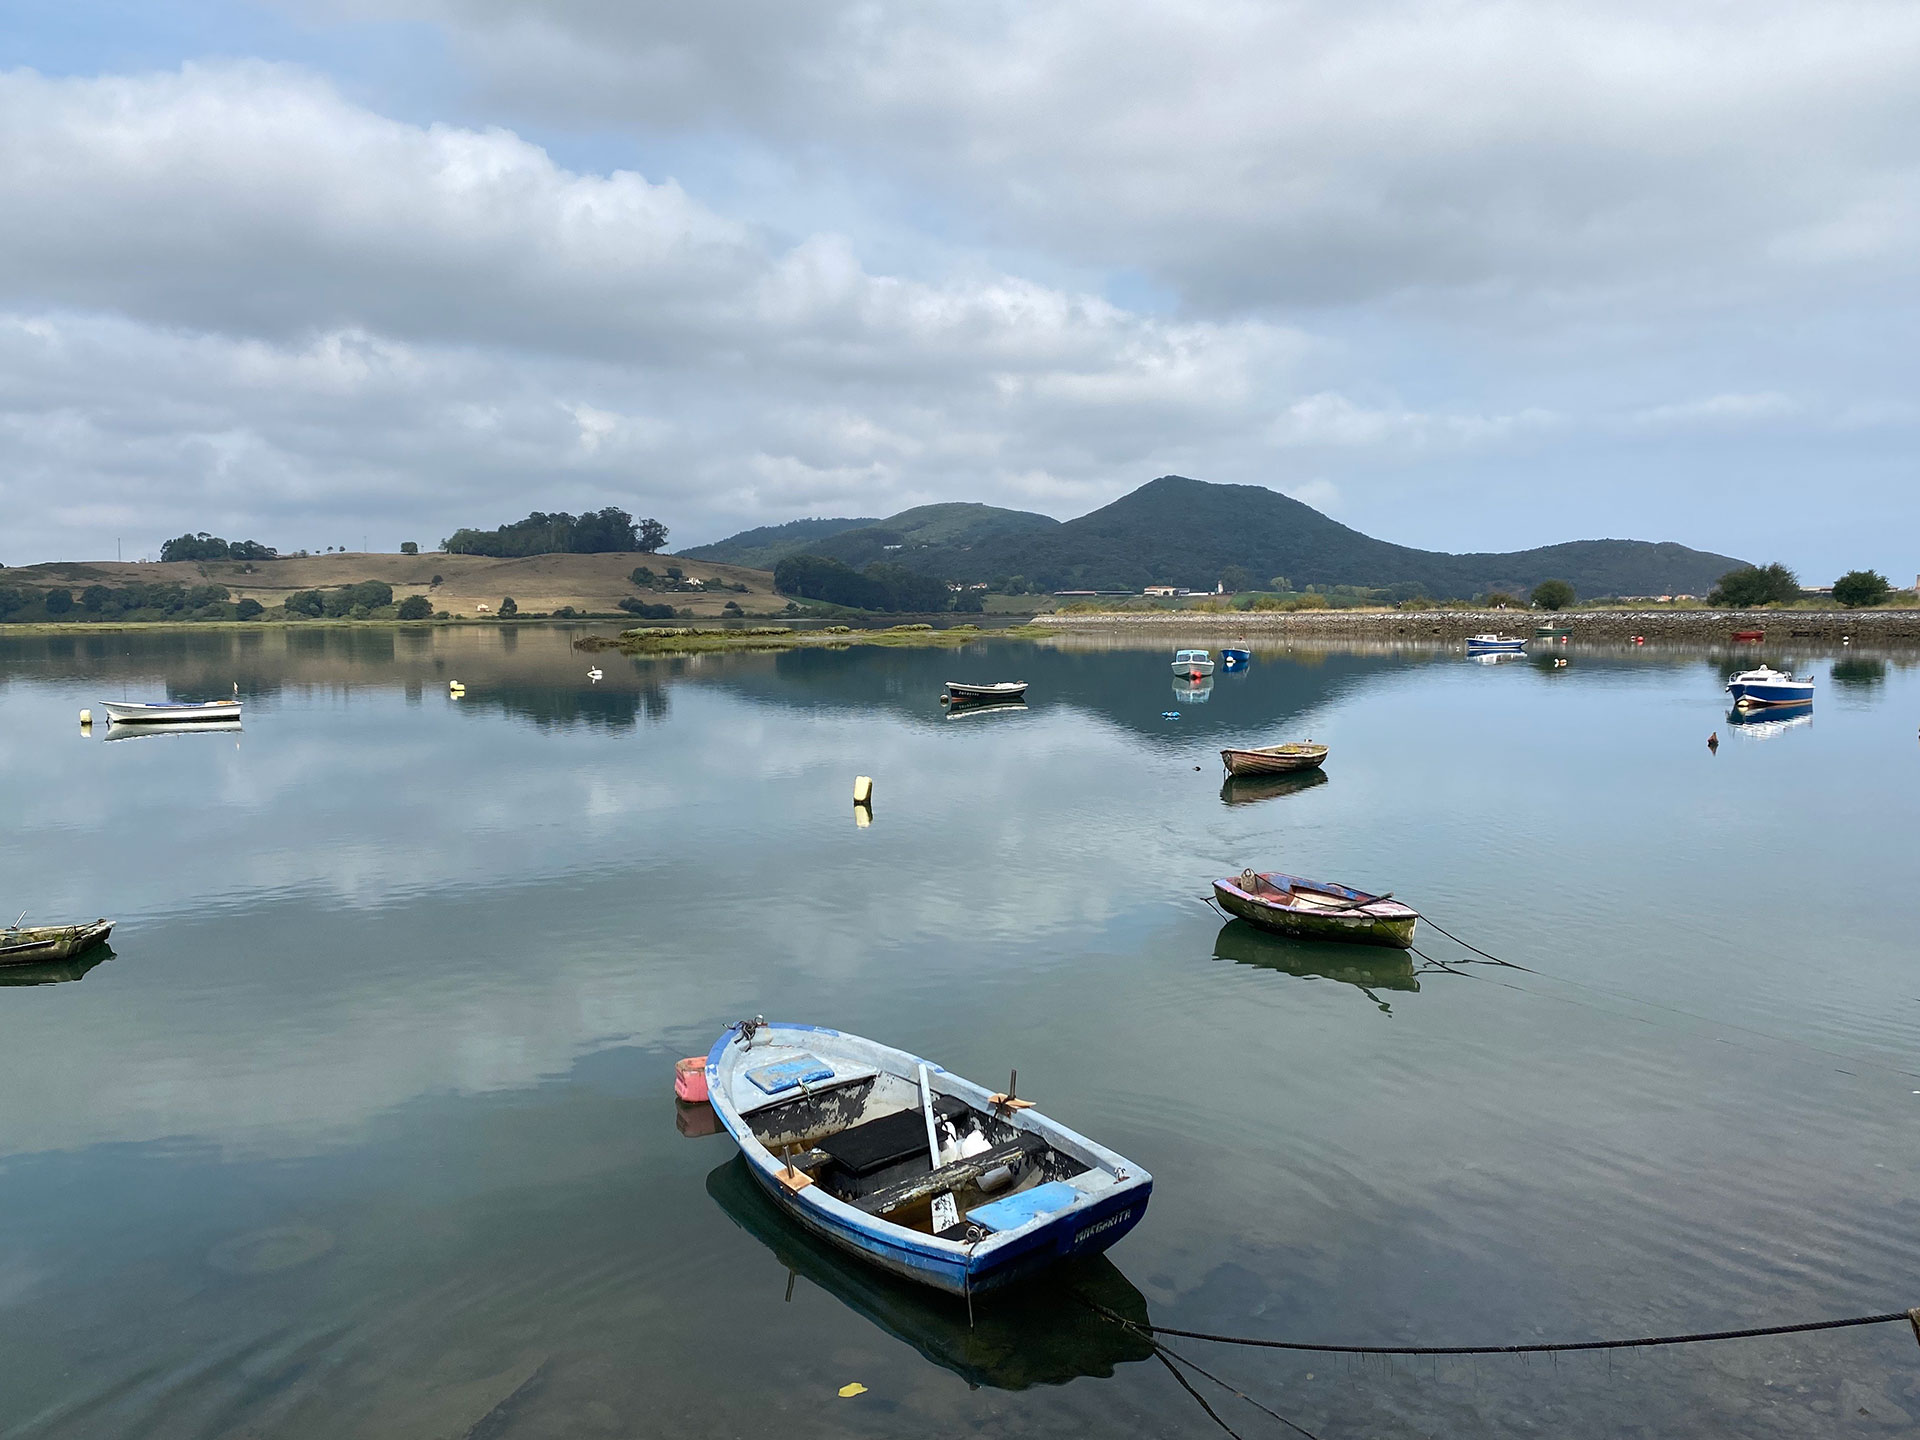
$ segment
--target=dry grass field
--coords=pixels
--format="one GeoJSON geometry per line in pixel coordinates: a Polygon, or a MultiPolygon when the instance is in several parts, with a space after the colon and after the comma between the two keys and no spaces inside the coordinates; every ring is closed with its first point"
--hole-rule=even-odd
{"type": "Polygon", "coordinates": [[[86,586],[172,581],[191,586],[213,582],[228,587],[233,599],[252,598],[276,608],[293,592],[377,580],[392,585],[396,601],[414,593],[428,596],[436,610],[467,618],[494,613],[503,597],[512,596],[520,610],[548,612],[567,606],[592,612],[613,612],[624,595],[691,610],[696,617],[717,617],[730,599],[752,614],[783,609],[787,601],[774,595],[770,572],[639,553],[555,554],[506,559],[433,553],[412,557],[395,554],[353,552],[255,562],[222,561],[158,563],[124,562],[61,562],[0,571],[1,579],[37,586],[69,585],[76,594],[86,586]],[[747,585],[749,591],[663,592],[636,590],[627,577],[640,564],[661,575],[668,565],[679,565],[688,578],[747,585]]]}

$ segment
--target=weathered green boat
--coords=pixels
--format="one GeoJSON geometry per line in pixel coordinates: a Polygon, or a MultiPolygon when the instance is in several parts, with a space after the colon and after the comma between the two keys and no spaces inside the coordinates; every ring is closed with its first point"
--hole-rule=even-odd
{"type": "Polygon", "coordinates": [[[1289,937],[1409,948],[1412,944],[1418,912],[1386,895],[1374,895],[1329,882],[1317,882],[1278,873],[1258,873],[1250,869],[1233,879],[1213,881],[1214,894],[1225,911],[1260,927],[1289,937]]]}
{"type": "Polygon", "coordinates": [[[68,960],[106,940],[114,923],[102,918],[88,924],[34,927],[10,927],[0,931],[0,965],[22,965],[68,960]]]}
{"type": "Polygon", "coordinates": [[[1543,621],[1535,625],[1534,633],[1535,639],[1570,639],[1572,631],[1569,623],[1543,621]]]}

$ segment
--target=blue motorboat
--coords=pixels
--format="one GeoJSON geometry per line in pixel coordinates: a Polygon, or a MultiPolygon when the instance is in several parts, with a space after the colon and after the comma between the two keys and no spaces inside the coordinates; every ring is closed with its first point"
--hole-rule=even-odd
{"type": "Polygon", "coordinates": [[[1220,652],[1220,661],[1222,668],[1229,671],[1242,670],[1249,666],[1251,658],[1250,649],[1235,647],[1224,647],[1220,652]]]}
{"type": "Polygon", "coordinates": [[[1466,651],[1471,655],[1502,653],[1519,653],[1524,651],[1526,641],[1521,638],[1485,633],[1467,638],[1466,651]]]}
{"type": "Polygon", "coordinates": [[[755,1019],[730,1025],[714,1044],[705,1063],[708,1097],[719,1120],[737,1142],[756,1181],[790,1215],[839,1249],[895,1275],[955,1295],[971,1296],[1025,1278],[1065,1258],[1099,1255],[1123,1237],[1142,1218],[1153,1180],[1140,1166],[1053,1121],[1013,1094],[993,1093],[918,1056],[828,1028],[755,1019]]]}
{"type": "Polygon", "coordinates": [[[1811,677],[1799,678],[1768,665],[1735,674],[1725,687],[1737,706],[1748,708],[1757,707],[1811,704],[1814,697],[1814,681],[1811,677]]]}

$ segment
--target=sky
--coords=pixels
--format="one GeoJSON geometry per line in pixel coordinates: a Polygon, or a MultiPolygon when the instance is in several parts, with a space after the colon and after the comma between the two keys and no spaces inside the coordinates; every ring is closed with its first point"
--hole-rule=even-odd
{"type": "Polygon", "coordinates": [[[1916,348],[1920,301],[1920,9],[1905,0],[1266,0],[981,0],[977,3],[581,0],[13,0],[0,27],[0,563],[152,555],[166,537],[199,529],[291,549],[432,547],[458,527],[613,505],[665,521],[676,547],[806,515],[881,515],[930,501],[975,500],[1071,518],[1165,473],[1272,487],[1381,538],[1441,550],[1500,550],[1597,536],[1669,540],[1798,569],[1810,585],[1869,564],[1905,584],[1920,568],[1916,348]]]}

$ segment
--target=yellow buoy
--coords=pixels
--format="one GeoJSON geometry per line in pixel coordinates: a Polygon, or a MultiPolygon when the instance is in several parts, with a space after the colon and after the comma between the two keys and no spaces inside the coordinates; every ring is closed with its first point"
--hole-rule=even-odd
{"type": "Polygon", "coordinates": [[[872,812],[869,806],[857,803],[854,807],[854,814],[857,828],[869,828],[872,823],[872,812]]]}
{"type": "Polygon", "coordinates": [[[871,802],[873,783],[872,778],[865,776],[856,776],[853,789],[853,803],[858,806],[868,806],[871,802]]]}
{"type": "Polygon", "coordinates": [[[82,727],[89,727],[92,722],[92,717],[89,709],[81,709],[79,713],[79,722],[82,727]]]}

